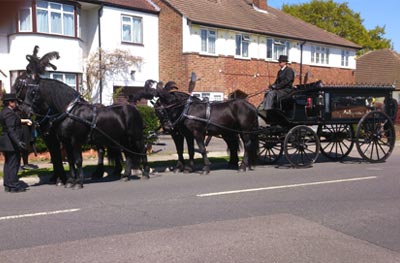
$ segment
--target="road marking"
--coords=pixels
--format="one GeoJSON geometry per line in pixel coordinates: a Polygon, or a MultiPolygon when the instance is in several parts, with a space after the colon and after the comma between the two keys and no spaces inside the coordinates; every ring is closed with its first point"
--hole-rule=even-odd
{"type": "Polygon", "coordinates": [[[52,215],[56,214],[67,213],[76,212],[81,210],[80,208],[76,208],[74,209],[60,210],[45,212],[41,212],[29,214],[16,215],[0,217],[0,221],[3,220],[17,219],[21,218],[30,217],[41,216],[52,215]]]}
{"type": "Polygon", "coordinates": [[[313,182],[307,183],[295,184],[287,185],[275,186],[260,188],[256,188],[237,190],[218,192],[201,194],[195,195],[198,197],[205,197],[222,195],[233,194],[258,191],[271,190],[280,189],[291,188],[308,186],[317,185],[329,184],[338,183],[349,182],[367,180],[375,179],[378,177],[376,176],[371,176],[369,177],[363,177],[346,179],[342,179],[326,181],[313,182]]]}

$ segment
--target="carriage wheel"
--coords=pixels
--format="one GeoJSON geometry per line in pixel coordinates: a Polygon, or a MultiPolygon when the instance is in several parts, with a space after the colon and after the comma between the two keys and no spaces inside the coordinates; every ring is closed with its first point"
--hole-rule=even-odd
{"type": "Polygon", "coordinates": [[[317,159],[319,154],[320,144],[318,137],[314,130],[307,126],[299,125],[291,129],[286,136],[284,141],[284,145],[285,155],[287,159],[293,166],[298,167],[308,167],[312,165],[317,159]]]}
{"type": "Polygon", "coordinates": [[[354,130],[351,124],[333,124],[331,125],[319,125],[317,133],[319,138],[321,147],[320,149],[323,155],[335,161],[340,160],[344,158],[349,155],[354,145],[354,140],[353,142],[354,134],[354,130]]]}
{"type": "Polygon", "coordinates": [[[396,136],[395,135],[395,129],[392,121],[386,113],[376,111],[372,111],[362,117],[357,126],[356,135],[356,146],[359,153],[363,159],[373,163],[386,161],[385,160],[389,157],[392,152],[394,148],[396,136]]]}
{"type": "Polygon", "coordinates": [[[260,161],[265,164],[271,164],[276,163],[278,159],[282,156],[283,150],[282,145],[282,141],[279,135],[267,133],[261,133],[263,134],[259,134],[259,154],[258,156],[260,161]]]}

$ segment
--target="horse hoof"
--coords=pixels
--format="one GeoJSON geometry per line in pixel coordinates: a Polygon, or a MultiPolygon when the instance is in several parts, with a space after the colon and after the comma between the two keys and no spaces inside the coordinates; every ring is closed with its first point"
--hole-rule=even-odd
{"type": "Polygon", "coordinates": [[[60,187],[58,186],[63,186],[64,185],[63,182],[59,181],[56,183],[56,186],[60,187]]]}
{"type": "Polygon", "coordinates": [[[203,170],[202,173],[202,175],[208,175],[210,172],[210,170],[206,169],[208,170],[203,170]]]}
{"type": "Polygon", "coordinates": [[[76,185],[73,183],[67,183],[65,186],[65,188],[72,188],[76,185]]]}
{"type": "Polygon", "coordinates": [[[127,176],[123,176],[122,178],[121,176],[121,181],[126,182],[130,180],[131,179],[127,176]]]}
{"type": "Polygon", "coordinates": [[[81,184],[76,184],[72,189],[76,190],[83,189],[83,185],[81,184]]]}

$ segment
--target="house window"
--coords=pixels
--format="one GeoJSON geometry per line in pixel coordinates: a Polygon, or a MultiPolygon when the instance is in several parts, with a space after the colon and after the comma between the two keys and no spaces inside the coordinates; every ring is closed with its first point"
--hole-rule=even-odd
{"type": "Polygon", "coordinates": [[[311,62],[317,64],[323,64],[328,65],[329,63],[329,48],[317,46],[312,46],[311,49],[311,62]]]}
{"type": "Polygon", "coordinates": [[[214,30],[201,29],[201,52],[213,54],[215,54],[215,49],[216,35],[216,31],[214,30]]]}
{"type": "Polygon", "coordinates": [[[341,53],[341,66],[348,67],[349,65],[349,51],[347,50],[342,50],[341,53]]]}
{"type": "Polygon", "coordinates": [[[236,56],[247,57],[249,57],[249,53],[248,51],[249,47],[250,37],[249,35],[241,34],[237,34],[236,37],[236,56]]]}
{"type": "Polygon", "coordinates": [[[197,97],[201,99],[208,99],[210,101],[223,101],[223,93],[221,92],[193,92],[193,96],[197,97]]]}
{"type": "Polygon", "coordinates": [[[19,31],[22,32],[31,32],[32,30],[32,19],[31,9],[29,8],[23,8],[19,10],[19,15],[18,19],[19,25],[19,31]]]}
{"type": "Polygon", "coordinates": [[[290,47],[290,43],[287,41],[280,41],[270,38],[268,38],[267,41],[267,59],[278,60],[279,56],[282,55],[288,55],[288,51],[290,47]]]}
{"type": "Polygon", "coordinates": [[[42,1],[37,1],[36,7],[37,29],[38,32],[56,34],[70,36],[75,36],[75,11],[74,6],[52,2],[42,1]]]}
{"type": "Polygon", "coordinates": [[[122,16],[122,41],[137,44],[141,44],[143,43],[142,24],[142,18],[129,16],[122,16]]]}
{"type": "Polygon", "coordinates": [[[77,74],[72,73],[68,73],[50,72],[46,72],[46,73],[41,76],[41,77],[45,78],[54,79],[58,80],[66,84],[76,90],[78,90],[77,87],[77,74]]]}

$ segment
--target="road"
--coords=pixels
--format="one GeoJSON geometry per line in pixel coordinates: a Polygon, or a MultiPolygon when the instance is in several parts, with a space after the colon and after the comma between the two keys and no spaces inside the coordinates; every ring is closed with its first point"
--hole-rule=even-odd
{"type": "MultiPolygon", "coordinates": [[[[321,161],[307,169],[292,169],[283,164],[278,166],[259,166],[253,171],[242,173],[226,169],[225,164],[214,164],[210,175],[190,174],[175,174],[171,172],[154,173],[149,180],[134,180],[127,182],[108,180],[86,184],[83,190],[72,190],[49,185],[32,186],[28,192],[19,194],[0,193],[0,262],[222,262],[294,262],[299,263],[322,262],[381,263],[400,262],[400,177],[399,173],[400,151],[398,146],[387,162],[379,164],[365,163],[356,157],[341,163],[321,161]]],[[[355,151],[351,156],[359,156],[355,151]]]]}

